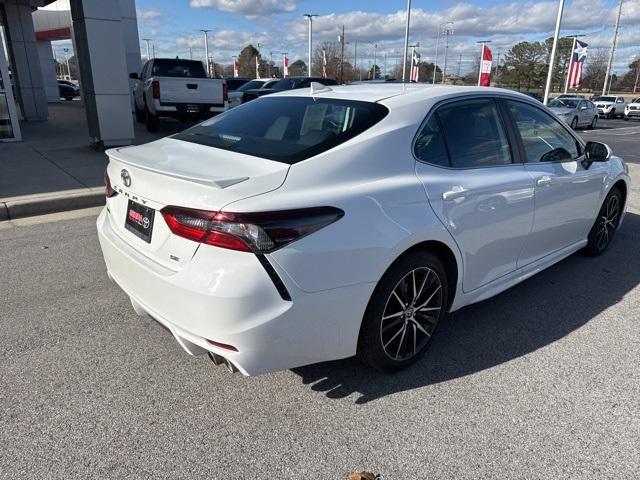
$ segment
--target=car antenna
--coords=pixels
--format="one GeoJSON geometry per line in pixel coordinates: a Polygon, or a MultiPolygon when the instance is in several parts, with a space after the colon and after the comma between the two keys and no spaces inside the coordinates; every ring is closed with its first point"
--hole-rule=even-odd
{"type": "Polygon", "coordinates": [[[318,82],[311,82],[310,85],[310,95],[313,96],[316,94],[320,93],[333,91],[330,87],[322,84],[318,82]]]}

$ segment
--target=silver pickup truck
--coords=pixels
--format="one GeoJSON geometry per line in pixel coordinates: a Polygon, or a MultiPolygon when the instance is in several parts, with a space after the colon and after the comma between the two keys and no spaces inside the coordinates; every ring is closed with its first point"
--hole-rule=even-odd
{"type": "Polygon", "coordinates": [[[136,120],[145,123],[148,131],[155,132],[159,129],[160,118],[176,118],[183,121],[194,121],[203,120],[228,109],[228,95],[226,83],[223,79],[217,79],[209,78],[202,62],[193,60],[156,58],[150,60],[145,63],[140,74],[134,72],[129,76],[137,81],[134,90],[136,120]]]}

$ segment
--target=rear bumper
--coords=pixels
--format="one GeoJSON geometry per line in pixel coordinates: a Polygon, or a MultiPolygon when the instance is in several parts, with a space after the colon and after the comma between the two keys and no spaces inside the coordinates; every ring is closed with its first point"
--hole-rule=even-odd
{"type": "MultiPolygon", "coordinates": [[[[201,245],[191,261],[179,271],[170,270],[134,250],[111,227],[109,218],[103,210],[97,221],[99,239],[110,278],[128,294],[137,313],[149,315],[167,327],[187,352],[194,355],[210,351],[225,357],[245,375],[254,375],[323,361],[349,357],[355,354],[361,320],[374,285],[364,284],[308,294],[298,289],[283,271],[278,271],[291,296],[291,301],[283,300],[266,271],[255,255],[201,245]],[[236,347],[238,352],[217,347],[208,343],[207,339],[236,347]]],[[[272,261],[274,268],[280,268],[272,261]]]]}
{"type": "Polygon", "coordinates": [[[181,103],[161,102],[157,100],[154,100],[153,109],[152,113],[158,116],[174,118],[206,118],[210,117],[212,113],[220,113],[225,112],[228,108],[228,103],[226,102],[219,104],[191,104],[181,103]]]}

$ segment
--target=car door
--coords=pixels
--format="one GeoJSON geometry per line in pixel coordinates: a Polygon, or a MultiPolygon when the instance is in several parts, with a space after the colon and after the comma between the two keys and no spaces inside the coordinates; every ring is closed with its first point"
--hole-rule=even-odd
{"type": "Polygon", "coordinates": [[[486,96],[442,103],[429,114],[414,142],[414,154],[417,159],[416,172],[423,184],[433,210],[449,231],[460,249],[464,263],[463,290],[469,292],[515,270],[518,256],[533,225],[533,180],[519,160],[518,152],[512,148],[509,131],[496,99],[486,96]]]}
{"type": "Polygon", "coordinates": [[[143,93],[144,95],[144,84],[146,73],[148,69],[149,61],[147,61],[144,65],[141,71],[139,79],[135,84],[134,89],[134,98],[137,105],[139,109],[144,110],[145,107],[144,102],[143,93]]]}
{"type": "Polygon", "coordinates": [[[578,110],[579,125],[585,125],[590,123],[593,117],[590,117],[590,113],[588,108],[587,101],[581,100],[578,105],[577,112],[578,110]]]}
{"type": "Polygon", "coordinates": [[[601,191],[606,175],[606,165],[594,163],[587,168],[583,164],[583,147],[576,137],[562,124],[540,107],[520,100],[504,100],[506,110],[510,115],[517,134],[522,157],[526,160],[525,167],[535,183],[535,218],[532,231],[527,240],[518,261],[518,267],[524,266],[560,249],[574,245],[586,238],[598,211],[601,191]]]}

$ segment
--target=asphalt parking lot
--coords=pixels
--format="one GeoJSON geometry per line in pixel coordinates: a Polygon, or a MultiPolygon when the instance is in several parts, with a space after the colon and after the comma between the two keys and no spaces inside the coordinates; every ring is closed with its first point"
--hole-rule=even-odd
{"type": "Polygon", "coordinates": [[[383,479],[498,478],[586,478],[640,479],[640,328],[640,123],[602,120],[597,131],[579,131],[585,138],[604,141],[629,161],[634,184],[624,225],[605,254],[597,258],[573,256],[499,296],[454,313],[442,323],[426,356],[415,366],[391,377],[377,373],[350,359],[249,378],[231,374],[203,358],[189,357],[166,331],[150,319],[136,317],[125,294],[107,279],[95,232],[95,212],[80,212],[0,224],[0,272],[2,348],[0,354],[0,478],[150,478],[341,479],[357,467],[381,474],[383,479]]]}

